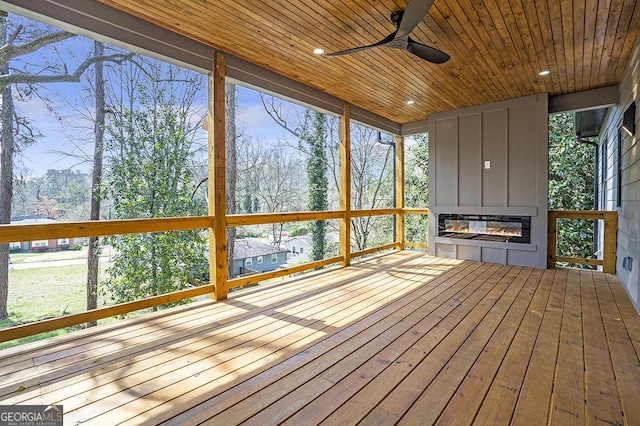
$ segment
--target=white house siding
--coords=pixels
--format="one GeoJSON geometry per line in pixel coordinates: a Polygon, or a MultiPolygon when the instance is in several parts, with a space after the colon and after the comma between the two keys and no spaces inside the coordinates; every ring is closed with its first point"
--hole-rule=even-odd
{"type": "Polygon", "coordinates": [[[601,165],[600,169],[602,186],[601,191],[601,209],[618,210],[617,257],[616,271],[636,309],[640,312],[640,282],[638,272],[640,268],[640,104],[640,38],[638,38],[630,61],[625,71],[620,86],[620,97],[618,106],[612,108],[603,127],[601,135],[601,165]],[[629,136],[626,132],[622,131],[622,162],[618,163],[618,140],[623,112],[635,101],[636,111],[635,115],[636,123],[635,135],[629,136]],[[633,260],[631,271],[623,268],[623,259],[630,256],[633,260]],[[619,203],[617,199],[619,170],[621,170],[622,195],[619,203]]]}

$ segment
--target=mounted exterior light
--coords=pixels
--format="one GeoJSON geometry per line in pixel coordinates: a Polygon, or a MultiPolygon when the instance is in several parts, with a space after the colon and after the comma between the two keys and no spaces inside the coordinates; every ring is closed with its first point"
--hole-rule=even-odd
{"type": "Polygon", "coordinates": [[[622,128],[632,137],[635,133],[635,101],[625,110],[623,117],[622,128]]]}
{"type": "Polygon", "coordinates": [[[550,71],[548,70],[544,70],[540,72],[539,73],[540,76],[545,76],[550,74],[550,71]]]}
{"type": "Polygon", "coordinates": [[[407,103],[408,105],[412,105],[416,102],[413,100],[407,100],[406,104],[407,103]]]}
{"type": "Polygon", "coordinates": [[[315,48],[313,51],[313,53],[317,55],[321,55],[324,54],[324,49],[320,48],[315,48]]]}

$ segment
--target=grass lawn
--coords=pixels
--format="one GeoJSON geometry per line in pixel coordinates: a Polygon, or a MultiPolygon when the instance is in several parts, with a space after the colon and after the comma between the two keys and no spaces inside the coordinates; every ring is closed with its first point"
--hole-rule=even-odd
{"type": "Polygon", "coordinates": [[[35,262],[53,261],[57,260],[80,259],[87,259],[87,247],[82,247],[82,250],[72,250],[50,251],[27,253],[14,253],[10,254],[11,264],[17,264],[35,262]]]}
{"type": "MultiPolygon", "coordinates": [[[[8,320],[0,321],[0,328],[8,327],[72,313],[84,312],[86,308],[86,284],[87,264],[50,267],[17,270],[12,270],[9,274],[8,320]]],[[[66,333],[72,330],[63,329],[10,342],[0,343],[0,349],[18,345],[31,341],[66,333]]],[[[104,276],[107,265],[101,265],[100,279],[104,276]]],[[[99,297],[99,304],[104,305],[105,297],[99,297]]]]}
{"type": "MultiPolygon", "coordinates": [[[[9,288],[8,307],[9,319],[0,321],[0,329],[50,318],[86,311],[86,286],[87,264],[9,270],[9,288]]],[[[47,338],[77,330],[82,326],[74,326],[7,342],[0,343],[0,350],[47,338]]],[[[109,265],[105,262],[100,263],[99,282],[104,280],[109,265]]],[[[98,302],[99,307],[108,305],[110,301],[107,296],[99,295],[98,302]]],[[[101,324],[117,321],[116,316],[97,321],[101,324]]],[[[136,316],[149,310],[140,310],[127,315],[136,316]]]]}

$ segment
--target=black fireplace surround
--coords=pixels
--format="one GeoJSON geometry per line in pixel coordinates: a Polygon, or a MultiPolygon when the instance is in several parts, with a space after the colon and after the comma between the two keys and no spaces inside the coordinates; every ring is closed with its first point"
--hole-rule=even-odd
{"type": "Polygon", "coordinates": [[[531,216],[491,215],[438,214],[438,237],[483,241],[517,243],[522,243],[529,244],[531,232],[531,216]]]}

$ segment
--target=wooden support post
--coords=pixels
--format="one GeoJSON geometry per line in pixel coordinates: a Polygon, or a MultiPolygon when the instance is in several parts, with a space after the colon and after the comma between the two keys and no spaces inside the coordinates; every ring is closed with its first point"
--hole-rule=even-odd
{"type": "Polygon", "coordinates": [[[606,212],[604,218],[604,231],[603,254],[603,272],[614,274],[616,273],[616,260],[617,238],[617,212],[606,212]]]}
{"type": "Polygon", "coordinates": [[[226,220],[225,158],[225,57],[220,53],[215,53],[213,71],[209,79],[208,116],[208,199],[209,215],[213,217],[212,226],[209,230],[209,248],[210,278],[215,287],[212,296],[215,300],[227,299],[227,287],[226,220]]]}
{"type": "Polygon", "coordinates": [[[340,119],[339,131],[340,143],[339,149],[340,155],[339,209],[343,211],[343,215],[339,220],[339,243],[340,253],[343,257],[342,266],[349,266],[351,258],[351,167],[350,124],[350,106],[345,104],[343,114],[340,119]]]}
{"type": "Polygon", "coordinates": [[[404,138],[401,136],[395,136],[395,207],[400,209],[395,216],[395,241],[400,244],[400,249],[404,251],[405,237],[405,221],[403,209],[405,196],[404,187],[404,138]]]}

